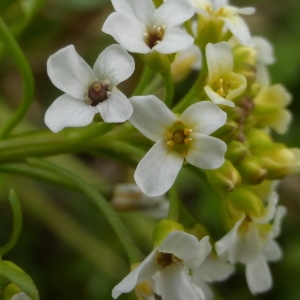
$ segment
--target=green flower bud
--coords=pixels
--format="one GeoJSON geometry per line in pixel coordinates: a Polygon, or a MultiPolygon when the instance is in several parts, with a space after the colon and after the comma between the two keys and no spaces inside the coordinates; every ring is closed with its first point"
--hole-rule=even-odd
{"type": "Polygon", "coordinates": [[[238,164],[242,162],[248,152],[248,150],[244,144],[237,141],[231,141],[227,146],[227,151],[225,154],[225,158],[229,160],[234,164],[238,164]]]}
{"type": "Polygon", "coordinates": [[[208,180],[212,187],[213,187],[219,190],[226,191],[230,191],[234,189],[235,187],[239,185],[241,180],[240,175],[230,161],[226,160],[225,160],[224,164],[219,168],[214,170],[205,170],[205,173],[208,180]]]}
{"type": "Polygon", "coordinates": [[[141,56],[143,61],[149,66],[151,70],[160,74],[170,70],[170,66],[175,56],[164,54],[156,51],[152,51],[152,52],[146,54],[142,56],[141,56]]]}
{"type": "Polygon", "coordinates": [[[209,235],[207,229],[201,224],[198,223],[196,224],[191,228],[186,229],[186,232],[195,236],[200,240],[204,237],[209,235]]]}
{"type": "Polygon", "coordinates": [[[226,143],[228,143],[235,139],[237,137],[239,128],[239,125],[235,122],[231,120],[227,120],[227,122],[220,128],[214,132],[211,136],[218,138],[222,140],[226,143]]]}
{"type": "Polygon", "coordinates": [[[245,132],[246,139],[250,147],[250,148],[258,146],[264,146],[272,143],[272,139],[270,135],[263,131],[262,130],[253,128],[246,131],[245,132]]]}
{"type": "Polygon", "coordinates": [[[263,161],[260,158],[252,156],[247,156],[244,160],[237,168],[242,178],[242,182],[246,184],[258,184],[264,180],[267,176],[267,171],[264,167],[263,161]]]}
{"type": "Polygon", "coordinates": [[[182,225],[174,221],[167,219],[162,219],[155,227],[153,233],[153,239],[155,247],[158,247],[161,243],[166,237],[169,234],[174,231],[184,231],[184,229],[182,225]]]}
{"type": "MultiPolygon", "coordinates": [[[[265,209],[263,204],[260,198],[256,195],[247,189],[242,187],[239,187],[228,193],[225,199],[228,212],[230,212],[231,216],[240,218],[240,214],[237,213],[240,212],[253,217],[260,217],[265,213],[265,209]]],[[[235,222],[238,220],[237,218],[235,222]]]]}

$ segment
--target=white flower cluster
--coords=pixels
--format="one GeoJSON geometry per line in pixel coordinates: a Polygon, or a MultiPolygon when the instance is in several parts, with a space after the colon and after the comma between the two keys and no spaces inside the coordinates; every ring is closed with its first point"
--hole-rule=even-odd
{"type": "MultiPolygon", "coordinates": [[[[75,127],[86,126],[92,122],[95,114],[99,113],[104,122],[120,123],[128,120],[135,128],[154,143],[152,147],[137,165],[134,176],[137,185],[144,194],[151,197],[160,197],[172,187],[183,164],[188,163],[203,170],[214,170],[223,166],[228,145],[220,139],[210,135],[223,128],[228,119],[227,111],[235,107],[249,86],[252,78],[239,70],[239,57],[246,57],[250,62],[255,56],[256,76],[256,84],[261,90],[253,101],[264,108],[265,97],[259,93],[273,93],[266,66],[274,62],[272,49],[268,42],[261,38],[252,38],[249,29],[240,15],[254,13],[254,8],[237,8],[229,5],[226,0],[167,0],[156,8],[152,0],[111,0],[115,11],[105,21],[102,30],[113,37],[119,44],[109,46],[98,56],[93,69],[76,53],[74,46],[68,46],[58,51],[49,58],[47,66],[48,74],[53,84],[65,93],[54,101],[46,112],[45,123],[55,133],[66,127],[75,127]],[[134,60],[126,51],[148,55],[155,53],[162,55],[176,54],[180,62],[174,62],[172,72],[191,55],[198,57],[188,66],[207,69],[206,76],[202,87],[204,98],[199,101],[195,101],[180,114],[176,114],[161,100],[154,95],[126,97],[116,86],[130,77],[135,69],[134,60]],[[213,23],[217,34],[202,48],[202,39],[211,38],[208,28],[213,23]]],[[[234,272],[234,263],[243,263],[246,267],[246,278],[250,291],[254,294],[268,290],[272,284],[272,280],[267,262],[281,258],[281,251],[274,238],[278,236],[280,229],[280,222],[285,210],[280,206],[276,207],[278,198],[276,192],[271,191],[263,212],[259,216],[240,210],[241,214],[229,231],[222,239],[215,243],[215,251],[210,254],[212,247],[207,236],[198,241],[196,237],[183,231],[172,231],[147,257],[144,261],[113,289],[113,298],[129,291],[150,278],[152,285],[152,294],[142,296],[146,299],[154,299],[154,294],[158,295],[164,300],[204,300],[213,298],[213,292],[207,283],[224,280],[234,272]]],[[[266,123],[266,127],[285,131],[291,119],[287,112],[282,113],[283,107],[290,99],[282,88],[278,87],[286,101],[276,106],[277,111],[284,115],[279,124],[274,118],[266,123]]],[[[120,205],[121,199],[116,199],[114,205],[120,205]]],[[[256,119],[261,123],[258,111],[256,119]]],[[[144,201],[149,198],[138,197],[144,201]]]]}

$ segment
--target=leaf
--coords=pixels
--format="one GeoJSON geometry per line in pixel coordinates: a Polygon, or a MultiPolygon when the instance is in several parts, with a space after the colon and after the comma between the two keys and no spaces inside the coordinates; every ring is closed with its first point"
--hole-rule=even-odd
{"type": "Polygon", "coordinates": [[[30,276],[29,276],[12,263],[7,261],[0,261],[0,275],[7,278],[9,280],[18,286],[20,289],[34,300],[39,300],[39,294],[37,289],[33,281],[30,276]]]}

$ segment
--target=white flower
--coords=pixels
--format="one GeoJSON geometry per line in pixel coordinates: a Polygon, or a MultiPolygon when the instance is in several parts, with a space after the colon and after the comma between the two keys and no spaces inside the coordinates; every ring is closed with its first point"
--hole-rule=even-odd
{"type": "Polygon", "coordinates": [[[215,244],[216,250],[219,256],[225,257],[233,264],[239,262],[246,265],[246,279],[250,290],[252,294],[261,293],[271,288],[272,284],[272,278],[267,261],[275,261],[281,258],[282,254],[280,247],[274,239],[280,234],[280,222],[285,213],[285,208],[281,206],[276,207],[278,199],[277,193],[272,191],[265,214],[259,218],[252,217],[248,215],[247,216],[243,214],[241,219],[237,221],[234,227],[220,240],[215,244]],[[274,218],[272,225],[267,223],[274,218]]]}
{"type": "Polygon", "coordinates": [[[215,103],[229,106],[233,107],[236,105],[231,101],[243,93],[247,86],[246,78],[242,75],[233,72],[233,57],[232,52],[228,43],[224,42],[219,42],[221,43],[215,44],[209,43],[206,47],[206,54],[208,70],[208,76],[206,85],[204,89],[209,98],[215,103]]]}
{"type": "Polygon", "coordinates": [[[48,109],[45,116],[45,123],[53,132],[57,132],[66,127],[78,127],[85,126],[91,123],[95,114],[100,112],[101,116],[105,122],[123,122],[129,119],[132,113],[132,107],[126,96],[115,87],[121,82],[127,79],[133,72],[135,67],[133,58],[119,45],[112,45],[108,47],[100,54],[95,63],[93,69],[78,55],[73,45],[70,45],[58,51],[49,57],[47,64],[47,72],[53,84],[65,93],[56,99],[48,109]]]}
{"type": "Polygon", "coordinates": [[[207,136],[226,123],[226,113],[210,101],[199,102],[190,106],[178,117],[160,100],[154,96],[137,96],[130,99],[134,109],[130,122],[141,132],[150,139],[156,142],[139,163],[134,174],[136,183],[145,194],[149,196],[158,196],[164,194],[173,184],[181,168],[184,161],[185,161],[199,168],[208,169],[215,169],[221,166],[224,162],[224,154],[227,148],[226,144],[222,141],[216,138],[207,136]]]}
{"type": "Polygon", "coordinates": [[[211,283],[215,281],[222,281],[228,278],[234,271],[234,266],[225,261],[223,258],[210,255],[204,262],[200,267],[193,270],[191,275],[192,283],[199,287],[203,293],[202,297],[199,297],[199,300],[208,300],[213,298],[214,294],[208,283],[211,283]]]}
{"type": "Polygon", "coordinates": [[[255,9],[251,7],[241,8],[230,6],[227,0],[188,0],[195,9],[196,12],[203,15],[208,17],[217,18],[223,20],[225,27],[224,29],[228,29],[237,40],[243,45],[249,45],[251,42],[251,35],[249,31],[248,27],[244,20],[240,16],[240,14],[249,15],[254,13],[255,9]]]}
{"type": "Polygon", "coordinates": [[[137,210],[151,216],[155,218],[161,219],[167,216],[169,206],[169,202],[164,195],[157,197],[150,197],[142,193],[142,192],[136,184],[119,184],[115,185],[114,190],[114,195],[112,199],[112,204],[116,209],[123,210],[137,210]]]}
{"type": "Polygon", "coordinates": [[[133,52],[146,54],[154,50],[166,54],[174,53],[189,48],[193,43],[193,38],[184,31],[176,27],[192,17],[194,11],[187,1],[181,0],[174,0],[166,2],[156,10],[152,0],[111,0],[116,11],[108,17],[103,26],[102,31],[113,36],[115,40],[127,50],[133,52]]]}
{"type": "Polygon", "coordinates": [[[205,237],[199,242],[196,237],[181,231],[173,231],[163,240],[159,247],[154,249],[145,259],[141,264],[128,275],[112,290],[112,295],[115,300],[120,294],[129,292],[138,284],[146,280],[155,275],[155,279],[158,286],[159,293],[164,300],[187,300],[198,300],[197,294],[190,280],[188,273],[188,269],[193,269],[199,267],[203,262],[211,251],[211,247],[208,236],[205,237]]]}

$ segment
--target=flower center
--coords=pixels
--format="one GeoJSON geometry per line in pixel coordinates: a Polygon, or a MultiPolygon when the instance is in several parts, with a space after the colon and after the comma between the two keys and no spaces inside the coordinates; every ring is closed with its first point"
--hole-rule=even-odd
{"type": "Polygon", "coordinates": [[[178,121],[177,121],[167,133],[166,135],[167,141],[167,145],[174,148],[174,150],[180,153],[184,156],[186,156],[188,148],[188,147],[192,141],[192,138],[189,137],[189,134],[192,133],[192,129],[186,128],[182,122],[178,121]]]}
{"type": "Polygon", "coordinates": [[[169,253],[159,252],[157,255],[156,259],[157,263],[163,267],[164,268],[170,265],[175,262],[175,263],[179,264],[178,263],[182,262],[182,260],[174,255],[175,254],[169,253]]]}
{"type": "Polygon", "coordinates": [[[100,103],[106,100],[111,93],[110,94],[109,87],[108,89],[110,83],[108,80],[105,80],[101,83],[96,81],[86,90],[85,97],[85,102],[92,106],[95,106],[100,103]]]}
{"type": "Polygon", "coordinates": [[[151,49],[155,46],[160,42],[162,41],[164,35],[165,27],[164,25],[157,27],[155,24],[151,29],[147,29],[147,32],[144,33],[144,38],[146,43],[151,49]]]}
{"type": "Polygon", "coordinates": [[[236,88],[236,86],[237,82],[233,81],[229,82],[226,81],[222,78],[221,78],[214,82],[212,87],[215,92],[219,95],[224,98],[226,98],[229,92],[236,88]]]}

